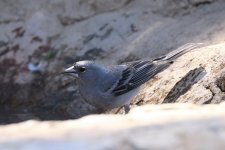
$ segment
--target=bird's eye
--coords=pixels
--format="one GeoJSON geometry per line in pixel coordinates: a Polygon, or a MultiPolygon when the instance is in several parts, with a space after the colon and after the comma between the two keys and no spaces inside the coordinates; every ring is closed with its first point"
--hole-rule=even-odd
{"type": "Polygon", "coordinates": [[[84,67],[80,67],[79,70],[81,72],[83,72],[87,69],[84,67]]]}

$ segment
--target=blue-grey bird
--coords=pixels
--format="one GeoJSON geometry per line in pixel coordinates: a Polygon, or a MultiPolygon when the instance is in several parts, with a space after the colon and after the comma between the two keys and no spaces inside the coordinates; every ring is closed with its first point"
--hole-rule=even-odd
{"type": "Polygon", "coordinates": [[[86,102],[97,108],[104,110],[108,110],[119,107],[124,107],[126,113],[128,113],[130,109],[129,106],[131,99],[136,95],[138,91],[140,86],[149,80],[153,77],[158,73],[166,68],[178,57],[184,54],[189,51],[201,46],[201,43],[191,43],[185,45],[166,55],[157,58],[152,60],[142,60],[130,62],[124,64],[118,65],[105,66],[96,62],[87,60],[75,62],[73,66],[70,67],[63,72],[74,76],[77,82],[80,93],[86,102]]]}

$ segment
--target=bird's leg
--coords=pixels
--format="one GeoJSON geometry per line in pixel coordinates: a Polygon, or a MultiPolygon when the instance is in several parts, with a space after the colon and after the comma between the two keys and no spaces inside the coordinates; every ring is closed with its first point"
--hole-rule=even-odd
{"type": "Polygon", "coordinates": [[[117,110],[115,114],[118,114],[123,107],[124,106],[121,107],[117,110]]]}
{"type": "Polygon", "coordinates": [[[125,111],[125,114],[128,114],[129,110],[130,112],[130,108],[129,104],[127,104],[123,106],[125,111]]]}
{"type": "Polygon", "coordinates": [[[123,107],[126,115],[130,110],[130,108],[129,104],[127,104],[123,106],[118,109],[115,114],[118,114],[123,107]]]}

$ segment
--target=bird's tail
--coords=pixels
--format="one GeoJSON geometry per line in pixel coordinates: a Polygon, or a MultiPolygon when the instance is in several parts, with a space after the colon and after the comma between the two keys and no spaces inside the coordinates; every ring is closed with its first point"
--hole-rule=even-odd
{"type": "Polygon", "coordinates": [[[184,45],[169,53],[168,54],[158,58],[157,58],[152,61],[159,61],[157,60],[166,61],[172,61],[177,58],[186,53],[194,49],[199,48],[204,46],[204,44],[202,43],[188,43],[184,45]]]}

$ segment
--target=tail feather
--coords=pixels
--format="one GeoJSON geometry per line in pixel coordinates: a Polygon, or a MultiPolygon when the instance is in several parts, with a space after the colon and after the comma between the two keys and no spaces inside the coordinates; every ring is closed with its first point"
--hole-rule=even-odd
{"type": "Polygon", "coordinates": [[[188,43],[171,52],[166,55],[156,59],[153,61],[160,60],[168,60],[172,61],[177,58],[186,53],[197,48],[203,47],[205,45],[202,43],[188,43]]]}

